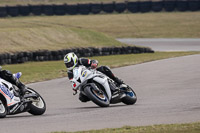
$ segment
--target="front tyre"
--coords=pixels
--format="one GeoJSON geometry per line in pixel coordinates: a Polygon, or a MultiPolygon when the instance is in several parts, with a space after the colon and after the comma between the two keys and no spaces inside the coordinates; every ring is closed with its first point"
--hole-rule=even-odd
{"type": "Polygon", "coordinates": [[[32,89],[29,88],[30,92],[31,90],[33,94],[34,93],[38,95],[38,97],[36,98],[31,98],[32,102],[31,107],[30,105],[30,110],[28,112],[33,115],[42,115],[46,110],[46,104],[44,100],[37,92],[32,89]]]}
{"type": "Polygon", "coordinates": [[[131,105],[135,104],[137,100],[137,98],[136,94],[133,90],[133,89],[128,86],[126,91],[125,94],[126,96],[121,99],[124,104],[131,105]]]}
{"type": "Polygon", "coordinates": [[[0,101],[0,118],[2,118],[6,117],[7,111],[5,104],[1,98],[0,101]]]}
{"type": "Polygon", "coordinates": [[[110,103],[108,98],[104,91],[103,91],[100,89],[99,89],[95,86],[96,87],[92,86],[88,86],[86,87],[85,87],[84,91],[88,98],[94,102],[96,104],[101,107],[108,107],[110,103]]]}

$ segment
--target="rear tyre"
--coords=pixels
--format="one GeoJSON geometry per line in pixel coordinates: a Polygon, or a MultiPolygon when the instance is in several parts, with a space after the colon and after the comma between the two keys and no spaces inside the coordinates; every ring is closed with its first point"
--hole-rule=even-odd
{"type": "Polygon", "coordinates": [[[5,118],[7,113],[6,105],[5,104],[1,98],[0,101],[0,118],[5,118]]]}
{"type": "Polygon", "coordinates": [[[135,104],[137,100],[137,98],[136,94],[133,90],[133,89],[128,86],[127,89],[127,91],[125,93],[126,96],[121,99],[124,104],[131,105],[135,104]]]}
{"type": "Polygon", "coordinates": [[[87,86],[84,90],[84,91],[88,98],[96,104],[101,107],[108,107],[110,103],[108,98],[104,91],[100,90],[102,89],[95,88],[91,86],[87,86]]]}
{"type": "Polygon", "coordinates": [[[29,90],[30,90],[37,94],[38,96],[38,98],[34,99],[35,98],[30,99],[33,101],[30,107],[30,110],[28,112],[33,115],[42,115],[46,110],[46,104],[44,100],[37,92],[32,89],[29,88],[29,90]]]}

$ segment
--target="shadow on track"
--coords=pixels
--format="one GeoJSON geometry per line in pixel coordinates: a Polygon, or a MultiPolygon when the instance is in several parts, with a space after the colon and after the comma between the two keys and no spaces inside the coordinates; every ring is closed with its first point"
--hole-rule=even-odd
{"type": "Polygon", "coordinates": [[[35,116],[37,115],[25,114],[23,115],[11,115],[5,116],[7,117],[3,119],[9,119],[22,118],[35,118],[33,117],[37,118],[42,116],[45,117],[49,115],[47,114],[41,115],[35,116]]]}
{"type": "Polygon", "coordinates": [[[10,119],[17,118],[22,118],[35,117],[35,116],[27,114],[28,115],[10,115],[6,116],[5,120],[6,119],[10,119]]]}
{"type": "Polygon", "coordinates": [[[111,108],[120,107],[129,106],[127,105],[119,105],[115,104],[117,105],[111,105],[108,107],[104,107],[94,106],[86,107],[82,107],[72,108],[75,109],[92,109],[95,108],[93,109],[97,108],[95,109],[102,108],[111,108]]]}

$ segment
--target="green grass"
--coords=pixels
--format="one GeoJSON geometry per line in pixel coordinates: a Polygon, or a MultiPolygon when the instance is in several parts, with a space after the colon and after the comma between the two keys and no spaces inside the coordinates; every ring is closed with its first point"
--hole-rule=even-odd
{"type": "Polygon", "coordinates": [[[179,12],[169,13],[163,12],[161,13],[149,13],[141,14],[143,13],[129,14],[108,14],[94,15],[56,16],[39,16],[8,18],[0,18],[0,53],[6,52],[29,51],[42,50],[46,49],[51,50],[56,50],[73,47],[87,47],[92,46],[99,47],[108,46],[120,46],[124,45],[113,39],[116,38],[130,37],[133,38],[200,38],[200,12],[179,12]]]}
{"type": "MultiPolygon", "coordinates": [[[[115,40],[114,38],[104,34],[104,33],[97,32],[93,30],[81,28],[71,27],[70,26],[54,23],[56,24],[50,24],[54,22],[53,21],[49,22],[48,21],[48,17],[29,17],[25,18],[21,17],[22,18],[14,18],[0,19],[0,53],[6,53],[4,52],[13,53],[23,51],[27,51],[50,50],[58,50],[70,48],[81,47],[105,47],[118,46],[122,46],[126,45],[115,40]]],[[[54,21],[57,21],[55,18],[54,21]]],[[[59,16],[57,19],[59,20],[59,16]]]]}
{"type": "MultiPolygon", "coordinates": [[[[63,61],[48,61],[46,62],[30,62],[22,64],[8,65],[3,66],[3,69],[5,69],[9,70],[14,73],[21,71],[23,74],[22,78],[21,76],[21,81],[25,83],[35,82],[40,81],[48,80],[67,76],[66,71],[65,64],[64,66],[63,61]]],[[[93,57],[90,59],[95,59],[99,61],[99,66],[102,65],[106,65],[112,68],[124,66],[137,64],[156,60],[175,57],[188,55],[195,54],[200,54],[200,52],[154,52],[156,53],[140,54],[135,54],[121,55],[105,56],[93,57]]]]}
{"type": "MultiPolygon", "coordinates": [[[[143,126],[137,127],[125,126],[121,128],[117,128],[111,129],[113,128],[108,129],[96,130],[85,131],[73,132],[74,133],[199,133],[200,131],[200,122],[195,122],[197,123],[181,124],[169,124],[161,125],[143,126]]],[[[70,133],[68,132],[51,132],[54,133],[70,133]]]]}
{"type": "MultiPolygon", "coordinates": [[[[60,22],[59,20],[58,24],[61,24],[72,27],[80,27],[86,29],[90,29],[108,34],[115,38],[128,38],[126,37],[135,38],[199,38],[200,36],[200,24],[199,26],[200,18],[200,12],[174,12],[172,13],[162,12],[160,13],[147,13],[141,14],[143,13],[129,14],[130,13],[124,14],[113,14],[91,15],[86,16],[82,15],[68,16],[63,16],[59,17],[60,22]]],[[[48,19],[49,23],[55,21],[56,17],[50,17],[52,18],[47,17],[43,20],[48,19]]]]}

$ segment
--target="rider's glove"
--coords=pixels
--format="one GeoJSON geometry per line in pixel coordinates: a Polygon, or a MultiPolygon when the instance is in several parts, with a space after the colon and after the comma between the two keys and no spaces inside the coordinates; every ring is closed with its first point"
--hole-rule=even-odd
{"type": "Polygon", "coordinates": [[[98,61],[94,60],[93,62],[92,60],[91,67],[93,69],[95,69],[98,65],[98,61]]]}

